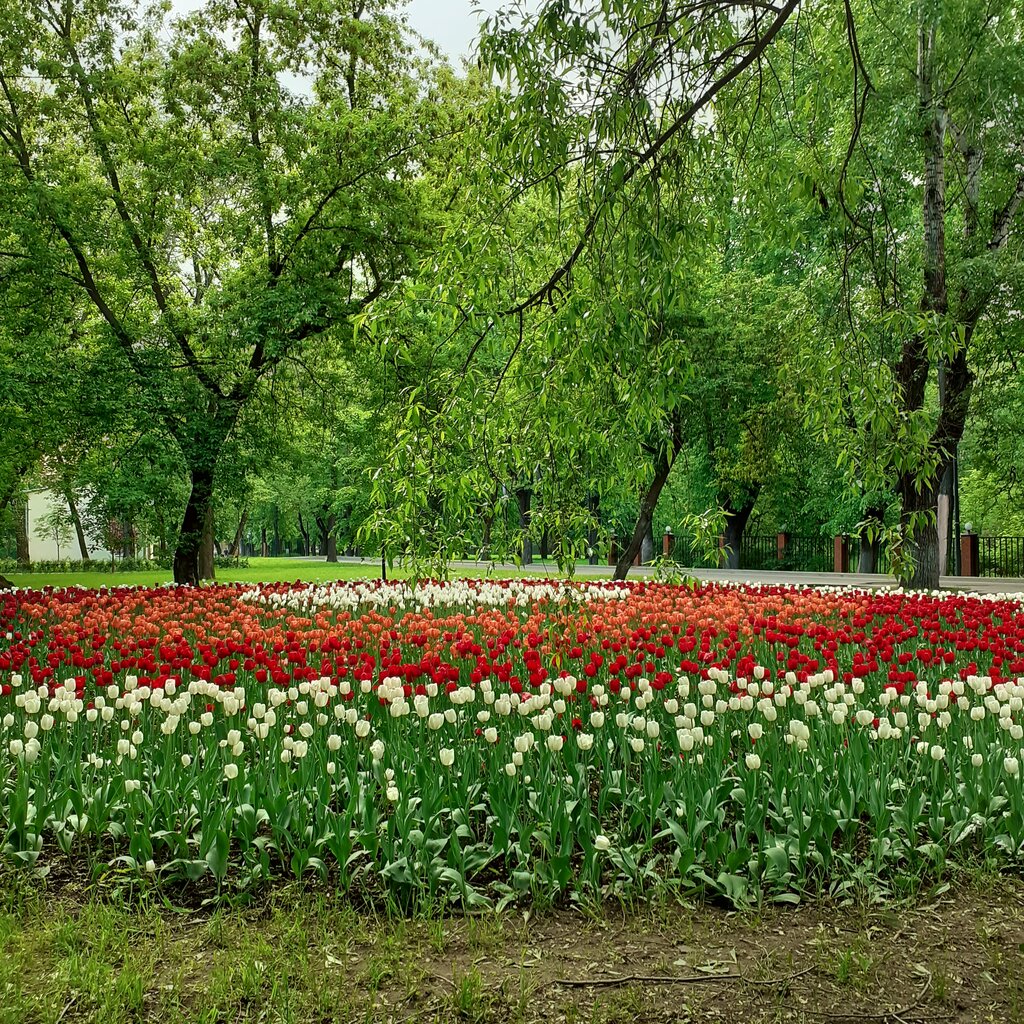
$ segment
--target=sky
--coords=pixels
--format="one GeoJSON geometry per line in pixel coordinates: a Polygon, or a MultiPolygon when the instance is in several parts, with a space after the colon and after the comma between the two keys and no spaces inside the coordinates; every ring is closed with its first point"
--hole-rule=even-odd
{"type": "MultiPolygon", "coordinates": [[[[474,10],[471,0],[409,0],[406,10],[410,25],[417,33],[435,42],[449,58],[457,68],[462,57],[469,54],[476,35],[481,15],[474,10]]],[[[200,6],[202,0],[172,0],[172,10],[176,13],[184,13],[200,6]]],[[[500,0],[485,0],[479,7],[489,13],[501,6],[500,0]]]]}
{"type": "MultiPolygon", "coordinates": [[[[411,0],[407,9],[410,24],[415,31],[433,41],[448,55],[453,64],[458,65],[461,58],[469,53],[476,35],[480,15],[472,9],[470,0],[411,0]]],[[[482,5],[488,12],[493,11],[499,4],[488,3],[482,5]]]]}

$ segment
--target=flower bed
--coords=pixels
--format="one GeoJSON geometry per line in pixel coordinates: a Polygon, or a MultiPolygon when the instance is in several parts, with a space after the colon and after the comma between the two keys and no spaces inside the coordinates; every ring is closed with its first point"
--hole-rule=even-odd
{"type": "Polygon", "coordinates": [[[469,903],[672,886],[724,895],[737,903],[863,883],[905,888],[965,861],[1018,862],[1024,838],[1024,806],[1019,769],[1023,733],[1024,615],[1014,600],[844,591],[515,580],[442,584],[370,583],[13,592],[0,597],[0,829],[4,859],[42,865],[62,851],[98,870],[112,864],[166,881],[212,876],[226,887],[309,872],[410,905],[455,898],[469,903]]]}

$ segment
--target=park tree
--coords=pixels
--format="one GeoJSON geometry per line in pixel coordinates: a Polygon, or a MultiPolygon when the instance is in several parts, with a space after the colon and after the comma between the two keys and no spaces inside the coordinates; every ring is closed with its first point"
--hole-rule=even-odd
{"type": "Polygon", "coordinates": [[[221,450],[260,383],[291,351],[308,350],[325,331],[346,330],[352,319],[405,272],[423,229],[427,203],[420,191],[417,166],[434,133],[436,104],[424,84],[430,74],[382,3],[333,0],[320,4],[210,1],[193,14],[168,21],[162,4],[143,10],[123,0],[3,0],[0,9],[0,175],[11,243],[3,258],[29,276],[40,249],[50,257],[39,263],[34,289],[43,296],[55,271],[81,291],[132,381],[178,448],[190,483],[173,557],[176,581],[197,583],[202,532],[211,503],[221,450]]]}
{"type": "Polygon", "coordinates": [[[887,495],[896,496],[899,516],[888,536],[900,579],[917,588],[939,586],[938,498],[952,486],[952,467],[969,418],[979,356],[1016,316],[1022,282],[1024,175],[1020,149],[1024,118],[1019,99],[1024,82],[1023,24],[1018,4],[961,0],[955,3],[853,4],[860,42],[852,69],[848,51],[836,41],[840,20],[827,6],[814,7],[808,30],[814,45],[784,81],[780,101],[795,132],[790,171],[807,204],[808,295],[823,315],[811,352],[821,382],[818,427],[841,446],[853,486],[876,499],[867,516],[879,531],[887,495]]]}
{"type": "Polygon", "coordinates": [[[731,88],[757,80],[750,72],[780,35],[797,5],[614,2],[514,5],[485,22],[479,61],[502,82],[467,140],[456,174],[465,186],[420,289],[404,302],[430,311],[432,334],[460,351],[429,402],[423,388],[410,389],[410,416],[395,438],[392,475],[405,483],[408,508],[426,501],[417,514],[454,518],[516,497],[523,532],[538,528],[558,507],[564,535],[592,532],[602,490],[629,490],[638,497],[639,516],[616,570],[621,576],[649,538],[657,499],[679,450],[682,352],[677,310],[684,250],[680,235],[694,227],[704,172],[713,147],[706,124],[712,105],[731,88]],[[440,437],[470,439],[473,450],[427,460],[440,437]],[[431,489],[445,491],[440,462],[452,469],[451,493],[432,499],[412,481],[429,478],[431,489]]]}

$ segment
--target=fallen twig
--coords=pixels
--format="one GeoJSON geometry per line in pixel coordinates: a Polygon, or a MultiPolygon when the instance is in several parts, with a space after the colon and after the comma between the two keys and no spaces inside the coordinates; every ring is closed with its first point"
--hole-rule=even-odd
{"type": "Polygon", "coordinates": [[[772,979],[754,980],[740,973],[718,974],[707,974],[688,976],[660,976],[631,974],[602,978],[556,979],[546,984],[570,987],[610,986],[637,983],[672,984],[691,984],[729,982],[744,982],[749,984],[765,986],[775,986],[782,985],[813,970],[813,966],[792,974],[772,979]]]}
{"type": "Polygon", "coordinates": [[[930,972],[925,983],[913,1002],[898,1007],[876,1011],[844,1012],[797,1007],[791,1004],[784,1004],[790,1009],[815,1016],[823,1017],[834,1020],[845,1020],[862,1021],[867,1020],[888,1021],[899,1020],[916,1009],[920,1007],[932,983],[932,976],[930,972]]]}
{"type": "Polygon", "coordinates": [[[60,1024],[60,1023],[68,1013],[77,1000],[77,995],[74,995],[67,1003],[56,1019],[54,1024],[60,1024]]]}

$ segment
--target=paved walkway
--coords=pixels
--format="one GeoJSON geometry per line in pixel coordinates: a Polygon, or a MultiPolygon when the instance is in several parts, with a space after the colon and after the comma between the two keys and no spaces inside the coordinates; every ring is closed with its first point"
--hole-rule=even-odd
{"type": "MultiPolygon", "coordinates": [[[[774,571],[755,572],[744,570],[681,568],[680,572],[701,580],[744,583],[803,585],[825,587],[892,588],[896,586],[896,579],[890,575],[822,572],[774,571]]],[[[1024,594],[1024,578],[1002,578],[945,576],[940,578],[940,588],[988,594],[1024,594]]],[[[492,563],[459,560],[449,563],[453,569],[482,572],[519,572],[556,578],[561,575],[556,563],[536,560],[530,565],[518,566],[512,563],[492,563]]],[[[575,566],[576,577],[612,578],[613,566],[583,564],[575,566]]],[[[340,556],[339,562],[379,568],[379,560],[340,556]]],[[[654,576],[656,571],[650,567],[630,567],[628,579],[654,576]]],[[[310,559],[320,561],[320,557],[310,559]]]]}

